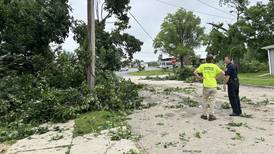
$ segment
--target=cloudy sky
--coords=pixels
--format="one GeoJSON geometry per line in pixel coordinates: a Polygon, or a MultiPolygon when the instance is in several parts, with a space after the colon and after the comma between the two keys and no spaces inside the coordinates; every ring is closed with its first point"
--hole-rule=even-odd
{"type": "MultiPolygon", "coordinates": [[[[195,14],[201,18],[202,24],[206,29],[207,34],[210,30],[211,26],[206,23],[213,22],[217,23],[222,22],[226,24],[235,22],[235,16],[229,13],[230,8],[224,7],[226,6],[220,7],[219,4],[219,0],[131,0],[130,5],[132,8],[130,11],[140,23],[144,28],[147,33],[154,39],[160,30],[160,26],[163,20],[168,13],[173,13],[181,7],[189,11],[193,11],[195,14]]],[[[154,50],[152,46],[152,40],[142,29],[132,17],[130,20],[131,29],[127,30],[126,32],[134,36],[144,42],[141,52],[134,55],[134,58],[146,61],[150,61],[157,60],[158,56],[154,54],[154,50]]],[[[72,15],[76,19],[86,21],[87,4],[87,0],[68,0],[73,9],[72,15]]],[[[74,42],[72,38],[73,34],[70,34],[63,46],[65,50],[73,52],[78,46],[78,44],[74,42]]],[[[194,52],[199,53],[204,51],[206,47],[200,47],[194,52]]],[[[260,1],[256,0],[250,0],[252,5],[260,1]]],[[[108,29],[111,29],[111,23],[108,27],[108,29]]],[[[264,3],[268,0],[263,0],[264,3]]]]}

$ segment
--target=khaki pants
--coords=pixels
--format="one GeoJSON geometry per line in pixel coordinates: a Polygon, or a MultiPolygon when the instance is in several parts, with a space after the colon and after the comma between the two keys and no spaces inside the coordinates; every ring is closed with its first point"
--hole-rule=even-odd
{"type": "Polygon", "coordinates": [[[217,92],[217,89],[215,88],[208,88],[204,87],[203,90],[203,95],[204,103],[202,104],[203,108],[204,112],[203,110],[203,115],[207,115],[210,114],[210,115],[214,115],[215,100],[217,92]]]}

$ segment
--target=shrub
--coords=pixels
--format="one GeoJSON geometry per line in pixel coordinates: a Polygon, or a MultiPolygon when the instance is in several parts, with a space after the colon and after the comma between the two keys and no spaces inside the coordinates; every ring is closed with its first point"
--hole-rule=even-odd
{"type": "Polygon", "coordinates": [[[145,67],[141,65],[138,65],[138,71],[140,72],[145,70],[145,67]]]}
{"type": "Polygon", "coordinates": [[[87,89],[85,85],[80,86],[79,88],[59,89],[49,87],[43,78],[38,78],[32,75],[23,75],[21,76],[8,76],[1,79],[4,79],[0,81],[0,88],[3,89],[0,95],[0,117],[2,120],[2,122],[10,122],[18,120],[22,120],[26,123],[40,123],[48,121],[64,121],[75,117],[79,113],[90,110],[91,106],[95,106],[96,99],[93,93],[90,93],[87,89]]]}
{"type": "Polygon", "coordinates": [[[12,74],[4,76],[0,78],[0,87],[1,91],[0,96],[0,116],[1,120],[0,127],[0,140],[3,141],[22,138],[35,133],[32,128],[46,122],[64,122],[67,120],[75,118],[78,115],[85,112],[99,110],[103,109],[113,111],[124,111],[140,107],[141,100],[138,94],[138,89],[141,88],[131,82],[118,77],[112,72],[97,72],[97,84],[94,90],[89,90],[85,83],[83,67],[79,64],[77,62],[73,56],[66,53],[59,53],[55,61],[48,65],[47,69],[33,74],[12,74]]]}
{"type": "Polygon", "coordinates": [[[267,64],[263,63],[259,63],[261,62],[255,60],[249,61],[245,60],[247,61],[243,61],[241,62],[240,71],[242,73],[256,73],[262,71],[266,71],[267,69],[267,64]]]}
{"type": "Polygon", "coordinates": [[[184,68],[179,68],[175,70],[175,75],[178,81],[179,80],[186,80],[188,78],[193,76],[194,68],[192,67],[182,67],[184,68]]]}
{"type": "Polygon", "coordinates": [[[54,87],[59,89],[63,89],[72,88],[70,87],[76,88],[80,86],[85,79],[86,74],[85,73],[83,66],[79,65],[77,62],[77,57],[71,53],[61,52],[62,53],[58,53],[56,60],[49,64],[48,63],[47,69],[41,72],[39,76],[45,76],[45,79],[47,83],[48,83],[50,87],[54,87]]]}
{"type": "Polygon", "coordinates": [[[27,108],[26,110],[27,116],[26,114],[27,120],[28,121],[34,121],[40,123],[49,121],[58,122],[63,122],[70,119],[75,118],[78,114],[93,110],[98,108],[97,105],[98,104],[96,96],[92,92],[88,92],[87,88],[84,84],[82,87],[76,88],[72,88],[64,90],[56,89],[51,89],[44,91],[41,94],[41,98],[38,100],[33,101],[35,102],[30,102],[31,108],[27,108]]]}
{"type": "Polygon", "coordinates": [[[0,116],[2,122],[7,122],[14,121],[21,118],[21,117],[25,115],[27,107],[31,109],[31,102],[35,100],[38,100],[41,95],[41,91],[48,89],[48,85],[46,83],[45,84],[43,79],[38,79],[36,78],[32,75],[23,75],[19,76],[6,76],[0,79],[0,87],[1,91],[0,96],[1,109],[0,116]],[[4,106],[3,108],[1,107],[4,106]]]}
{"type": "Polygon", "coordinates": [[[194,83],[196,80],[197,79],[193,76],[186,78],[185,82],[188,83],[194,83]]]}
{"type": "Polygon", "coordinates": [[[125,110],[134,109],[139,107],[141,103],[141,100],[138,93],[138,86],[134,84],[130,81],[118,77],[111,72],[108,72],[103,75],[100,76],[100,80],[97,85],[95,89],[96,94],[99,102],[100,102],[100,108],[106,110],[110,110],[114,111],[125,110]]]}
{"type": "Polygon", "coordinates": [[[57,122],[63,122],[67,120],[75,118],[78,115],[85,112],[104,109],[111,111],[124,111],[133,109],[139,107],[141,102],[138,92],[139,87],[131,82],[118,77],[109,72],[105,73],[104,77],[100,76],[96,87],[94,91],[90,91],[84,83],[77,88],[59,89],[54,87],[50,87],[43,78],[37,78],[32,75],[12,76],[7,76],[0,81],[0,87],[2,90],[0,94],[0,116],[1,120],[0,131],[0,140],[3,141],[23,138],[33,134],[32,128],[48,121],[57,122]]]}

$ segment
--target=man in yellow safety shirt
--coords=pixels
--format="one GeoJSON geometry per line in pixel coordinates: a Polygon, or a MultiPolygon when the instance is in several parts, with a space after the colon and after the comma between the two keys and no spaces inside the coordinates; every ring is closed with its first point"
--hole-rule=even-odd
{"type": "Polygon", "coordinates": [[[213,63],[214,59],[213,55],[209,54],[206,59],[206,63],[201,65],[196,69],[194,73],[195,75],[198,79],[203,81],[203,95],[204,101],[202,105],[204,110],[203,115],[202,113],[201,118],[207,120],[212,121],[217,119],[215,115],[214,116],[215,99],[217,92],[217,81],[216,79],[220,77],[225,75],[225,72],[220,69],[217,65],[213,63]],[[201,73],[202,75],[202,76],[200,75],[201,73]]]}

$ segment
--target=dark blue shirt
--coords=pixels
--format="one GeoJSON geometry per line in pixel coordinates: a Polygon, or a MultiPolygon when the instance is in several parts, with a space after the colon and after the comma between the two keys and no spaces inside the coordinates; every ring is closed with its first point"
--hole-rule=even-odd
{"type": "Polygon", "coordinates": [[[237,73],[236,69],[232,63],[229,63],[227,66],[226,76],[227,75],[231,76],[230,77],[230,79],[234,79],[239,77],[237,77],[237,73]]]}

